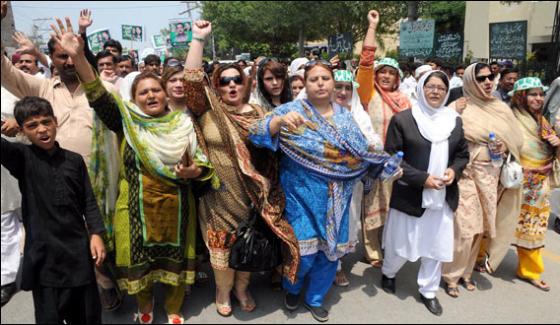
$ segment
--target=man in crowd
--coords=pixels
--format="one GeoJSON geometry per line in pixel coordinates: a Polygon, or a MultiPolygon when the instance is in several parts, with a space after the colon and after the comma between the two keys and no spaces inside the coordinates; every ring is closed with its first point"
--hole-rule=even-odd
{"type": "Polygon", "coordinates": [[[458,65],[455,69],[455,73],[453,77],[451,79],[449,88],[451,89],[461,87],[463,86],[463,78],[464,72],[466,68],[464,65],[458,65]]]}
{"type": "Polygon", "coordinates": [[[497,89],[493,93],[493,95],[509,105],[511,102],[511,97],[507,94],[512,90],[515,83],[519,77],[519,71],[516,69],[512,69],[506,68],[500,72],[500,77],[497,89]]]}
{"type": "Polygon", "coordinates": [[[127,75],[133,71],[133,59],[128,55],[123,55],[117,58],[117,66],[116,70],[118,75],[122,78],[126,77],[127,75]]]}
{"type": "Polygon", "coordinates": [[[118,57],[122,55],[122,45],[118,41],[111,39],[109,39],[109,40],[105,42],[102,49],[108,51],[116,57],[118,57]]]}
{"type": "Polygon", "coordinates": [[[160,68],[161,62],[160,58],[156,55],[154,54],[150,54],[144,58],[145,67],[145,71],[149,71],[154,73],[158,75],[159,77],[160,73],[160,68]]]}
{"type": "Polygon", "coordinates": [[[109,82],[119,88],[122,78],[117,74],[116,63],[116,58],[111,52],[107,50],[103,50],[96,55],[97,69],[100,74],[101,79],[109,82]]]}

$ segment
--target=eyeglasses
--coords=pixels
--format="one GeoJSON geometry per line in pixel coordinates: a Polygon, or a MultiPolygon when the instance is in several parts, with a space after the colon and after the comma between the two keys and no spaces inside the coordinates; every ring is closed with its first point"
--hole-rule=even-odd
{"type": "Polygon", "coordinates": [[[329,61],[323,60],[314,60],[307,62],[304,67],[305,70],[307,70],[319,64],[327,66],[328,68],[332,70],[332,65],[329,61]]]}
{"type": "Polygon", "coordinates": [[[239,75],[235,76],[229,77],[220,77],[219,82],[219,84],[221,87],[229,85],[231,82],[232,80],[235,84],[240,85],[242,85],[243,81],[242,77],[239,75]]]}
{"type": "Polygon", "coordinates": [[[485,81],[487,78],[490,81],[494,81],[495,77],[494,73],[489,75],[482,76],[478,76],[474,79],[476,79],[476,81],[480,83],[485,81]]]}
{"type": "Polygon", "coordinates": [[[436,92],[436,91],[441,93],[445,93],[447,92],[447,88],[435,86],[436,85],[428,85],[423,87],[430,92],[436,92]]]}

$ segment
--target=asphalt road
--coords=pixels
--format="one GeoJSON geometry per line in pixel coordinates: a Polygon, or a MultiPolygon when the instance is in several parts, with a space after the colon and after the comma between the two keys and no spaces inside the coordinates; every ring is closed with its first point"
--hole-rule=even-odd
{"type": "MultiPolygon", "coordinates": [[[[552,287],[551,292],[543,292],[515,278],[517,259],[515,251],[511,249],[503,263],[494,276],[476,273],[473,277],[478,283],[478,291],[468,292],[462,288],[459,299],[450,298],[441,288],[438,296],[445,312],[440,318],[430,314],[419,300],[417,290],[416,279],[419,263],[408,263],[397,276],[397,295],[387,295],[380,287],[381,270],[374,269],[359,261],[361,257],[360,251],[343,259],[343,268],[348,271],[351,286],[344,288],[332,287],[324,303],[330,311],[330,323],[505,323],[560,323],[560,235],[549,229],[547,236],[547,244],[544,256],[545,270],[543,277],[552,287]]],[[[225,319],[216,313],[213,301],[215,287],[212,281],[203,285],[195,286],[191,295],[187,296],[183,307],[186,323],[193,324],[213,323],[317,323],[303,306],[295,312],[291,313],[283,309],[283,293],[270,291],[268,274],[257,274],[253,279],[251,290],[258,304],[257,310],[252,313],[242,312],[234,301],[234,316],[225,319]]],[[[1,311],[1,323],[34,323],[32,298],[30,292],[20,292],[1,311]]],[[[122,307],[117,311],[103,314],[104,323],[132,323],[135,302],[133,298],[127,297],[122,307]]],[[[156,291],[155,323],[165,323],[167,319],[163,307],[163,290],[159,287],[156,291]]]]}

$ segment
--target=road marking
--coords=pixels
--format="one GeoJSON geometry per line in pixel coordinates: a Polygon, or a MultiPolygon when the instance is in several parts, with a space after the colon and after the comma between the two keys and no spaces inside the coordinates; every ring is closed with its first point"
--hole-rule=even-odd
{"type": "Polygon", "coordinates": [[[543,249],[543,257],[547,257],[546,258],[551,260],[559,264],[560,264],[560,255],[557,255],[545,249],[543,249]]]}

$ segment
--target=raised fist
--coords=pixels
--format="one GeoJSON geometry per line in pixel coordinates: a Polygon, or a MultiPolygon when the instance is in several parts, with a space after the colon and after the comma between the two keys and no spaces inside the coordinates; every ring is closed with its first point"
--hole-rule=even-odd
{"type": "Polygon", "coordinates": [[[379,22],[379,17],[380,17],[379,13],[375,10],[371,10],[368,14],[368,19],[370,27],[372,27],[376,28],[379,22]]]}
{"type": "Polygon", "coordinates": [[[203,20],[199,20],[199,21],[194,22],[192,30],[193,32],[193,36],[196,37],[205,38],[210,34],[212,30],[212,26],[210,22],[208,21],[203,20]]]}

